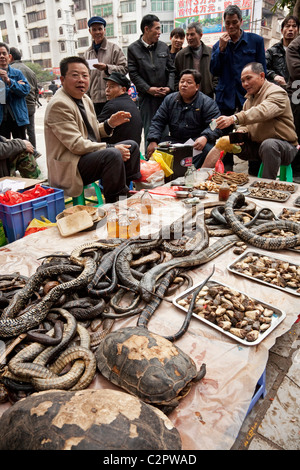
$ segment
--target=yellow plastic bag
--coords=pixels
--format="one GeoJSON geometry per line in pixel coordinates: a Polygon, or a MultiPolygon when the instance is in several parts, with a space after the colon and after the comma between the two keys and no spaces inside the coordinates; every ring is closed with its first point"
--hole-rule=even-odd
{"type": "Polygon", "coordinates": [[[35,218],[31,220],[31,221],[26,228],[24,236],[34,233],[38,231],[44,230],[51,227],[56,226],[56,223],[53,223],[43,216],[41,216],[41,220],[35,218]]]}
{"type": "Polygon", "coordinates": [[[152,155],[151,158],[160,164],[162,169],[164,171],[166,178],[174,173],[172,169],[173,165],[173,155],[161,151],[155,150],[152,155]]]}

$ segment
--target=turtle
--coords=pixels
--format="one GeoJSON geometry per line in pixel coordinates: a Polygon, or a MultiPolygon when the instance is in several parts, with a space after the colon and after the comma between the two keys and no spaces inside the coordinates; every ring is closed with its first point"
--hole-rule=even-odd
{"type": "Polygon", "coordinates": [[[179,404],[181,399],[190,391],[193,383],[202,379],[206,373],[206,365],[202,364],[198,372],[195,362],[186,353],[167,339],[142,327],[126,327],[109,333],[100,343],[95,353],[97,368],[104,377],[127,392],[138,397],[146,403],[159,407],[165,414],[169,414],[179,404]]]}
{"type": "Polygon", "coordinates": [[[182,441],[178,431],[166,415],[160,410],[123,391],[107,389],[86,389],[79,391],[67,391],[55,390],[35,393],[17,402],[3,413],[0,419],[0,450],[182,450],[182,441]]]}

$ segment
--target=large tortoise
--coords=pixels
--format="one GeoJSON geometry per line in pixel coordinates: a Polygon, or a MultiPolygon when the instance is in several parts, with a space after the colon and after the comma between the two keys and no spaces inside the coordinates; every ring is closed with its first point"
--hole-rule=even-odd
{"type": "Polygon", "coordinates": [[[12,407],[5,411],[0,419],[0,450],[181,450],[181,439],[178,431],[167,417],[159,410],[124,392],[104,389],[98,390],[89,389],[75,392],[56,390],[36,393],[15,403],[12,407]]]}
{"type": "Polygon", "coordinates": [[[146,402],[160,407],[165,413],[169,413],[190,390],[193,383],[203,378],[207,370],[204,363],[198,372],[194,361],[185,353],[170,341],[141,327],[128,327],[120,329],[108,334],[101,342],[95,354],[98,368],[102,375],[115,384],[146,402]]]}

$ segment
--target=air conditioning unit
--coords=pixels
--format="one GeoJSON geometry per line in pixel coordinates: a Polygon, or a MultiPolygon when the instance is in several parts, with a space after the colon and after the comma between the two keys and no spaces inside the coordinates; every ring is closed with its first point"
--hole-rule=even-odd
{"type": "Polygon", "coordinates": [[[122,13],[120,12],[118,13],[117,14],[118,19],[119,18],[122,17],[122,13]]]}
{"type": "Polygon", "coordinates": [[[145,0],[142,1],[142,5],[144,8],[147,4],[147,1],[145,0]]]}
{"type": "Polygon", "coordinates": [[[126,37],[123,38],[123,43],[127,43],[128,42],[128,38],[126,37]]]}

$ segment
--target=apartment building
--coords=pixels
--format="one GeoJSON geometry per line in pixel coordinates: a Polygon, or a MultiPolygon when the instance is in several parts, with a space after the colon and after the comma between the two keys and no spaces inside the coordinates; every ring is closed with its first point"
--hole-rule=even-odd
{"type": "MultiPolygon", "coordinates": [[[[189,0],[9,0],[0,2],[0,28],[2,40],[22,51],[24,61],[31,61],[39,64],[44,68],[59,73],[59,63],[62,58],[71,55],[82,55],[92,41],[87,26],[87,21],[91,16],[98,15],[103,17],[107,20],[106,35],[110,41],[118,43],[126,55],[128,46],[141,35],[140,26],[142,17],[148,13],[156,14],[160,19],[162,31],[161,41],[169,42],[170,31],[173,29],[176,12],[179,4],[188,6],[200,3],[189,0]]],[[[270,10],[275,0],[255,0],[252,12],[251,30],[265,37],[266,49],[280,38],[280,24],[283,14],[274,15],[270,10]]],[[[192,16],[192,11],[184,20],[184,24],[197,19],[202,20],[203,16],[192,16]]],[[[221,0],[217,0],[217,10],[222,11],[225,1],[220,5],[221,0]]],[[[210,45],[208,36],[206,42],[210,45]]]]}

